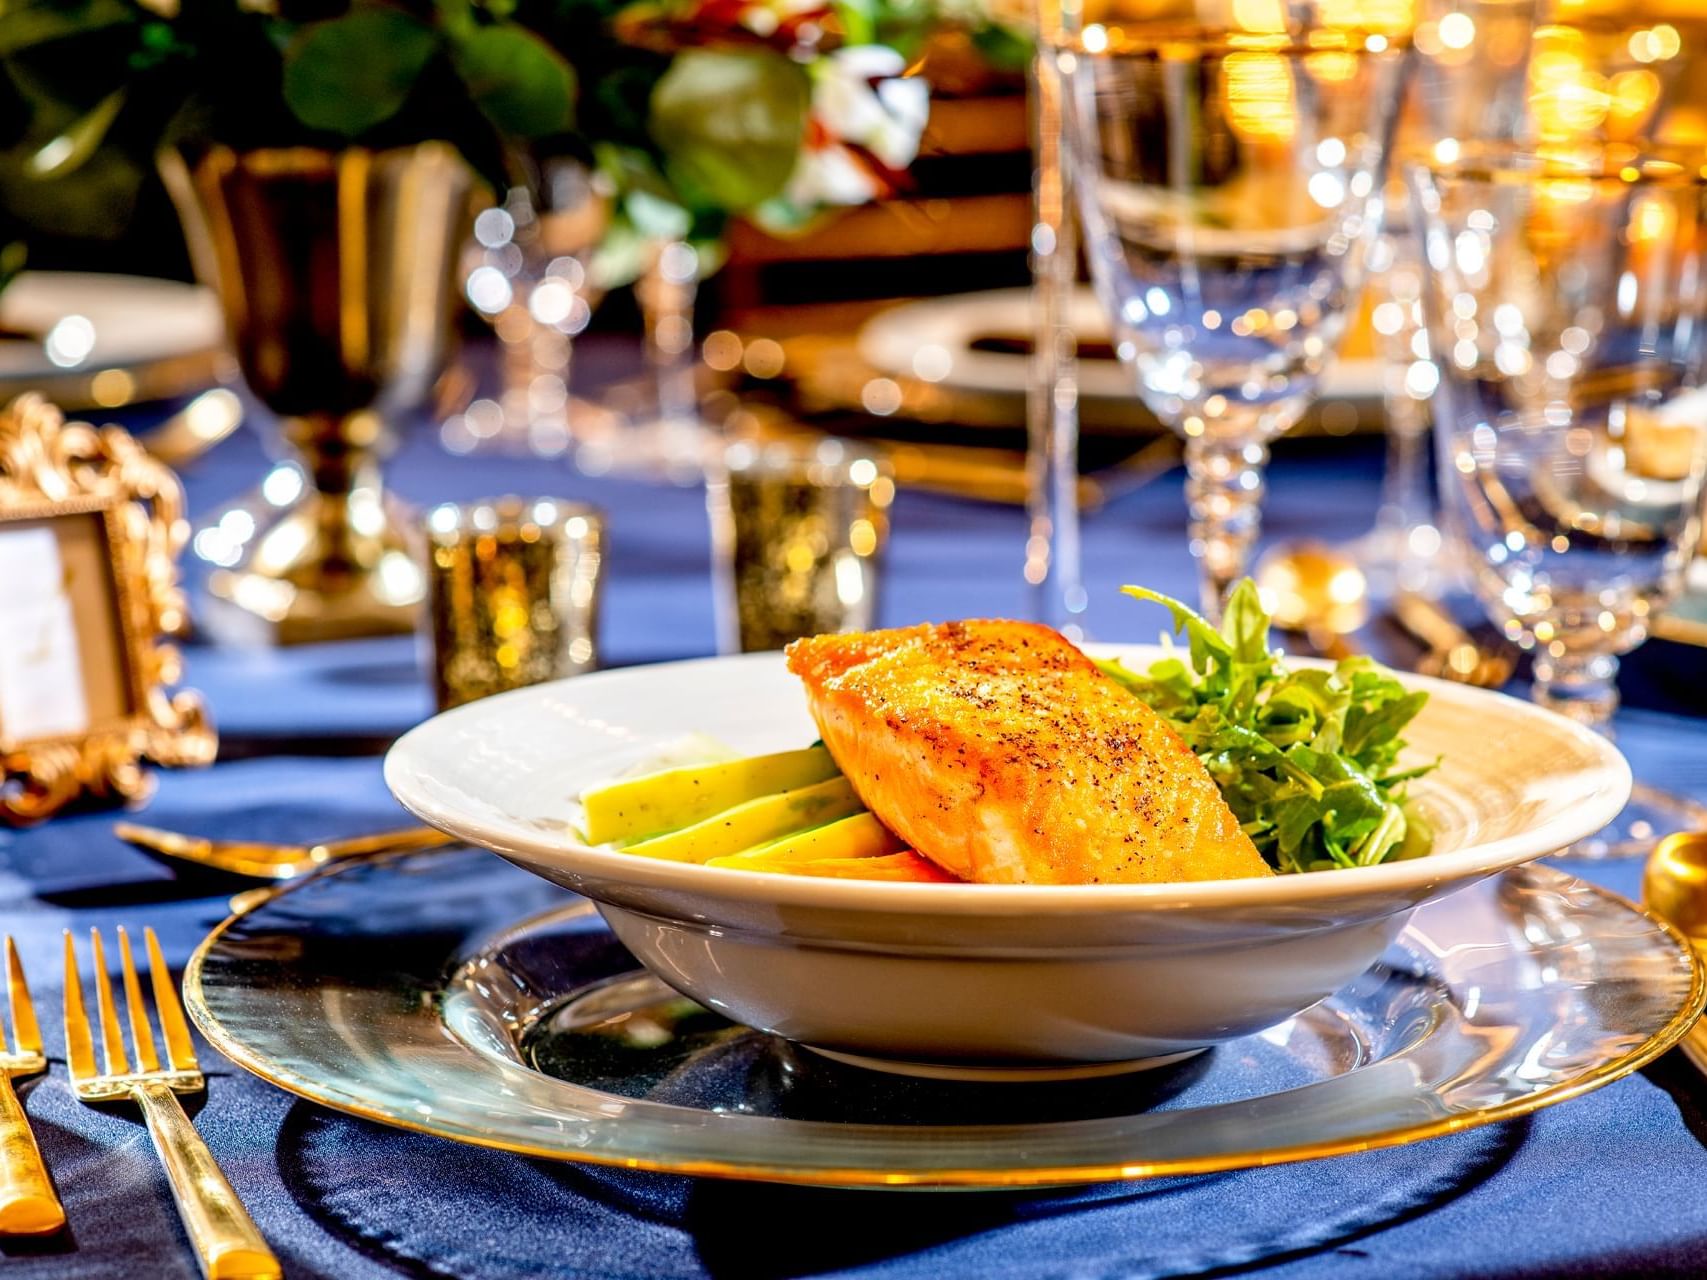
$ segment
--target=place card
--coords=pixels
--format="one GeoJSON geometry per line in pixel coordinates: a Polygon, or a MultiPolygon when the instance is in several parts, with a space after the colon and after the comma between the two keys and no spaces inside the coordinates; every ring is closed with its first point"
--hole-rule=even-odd
{"type": "Polygon", "coordinates": [[[79,800],[139,803],[153,784],[141,760],[173,765],[211,763],[218,742],[195,692],[171,688],[181,668],[178,653],[161,638],[183,630],[188,619],[175,565],[183,530],[183,495],[175,476],[118,427],[69,422],[47,401],[28,393],[0,410],[0,823],[36,822],[79,800]]]}

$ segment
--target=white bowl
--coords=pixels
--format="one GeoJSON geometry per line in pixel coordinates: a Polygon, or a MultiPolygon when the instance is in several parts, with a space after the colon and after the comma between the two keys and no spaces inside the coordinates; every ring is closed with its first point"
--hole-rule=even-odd
{"type": "MultiPolygon", "coordinates": [[[[619,939],[662,981],[729,1017],[834,1055],[896,1070],[967,1077],[1092,1074],[1166,1060],[1282,1022],[1347,983],[1375,961],[1415,907],[1499,871],[1554,852],[1606,825],[1626,803],[1632,780],[1623,756],[1602,736],[1526,702],[1433,679],[1404,677],[1432,697],[1409,729],[1407,760],[1442,762],[1412,789],[1436,828],[1435,853],[1409,862],[1271,878],[1127,886],[1014,886],[867,882],[739,871],[637,857],[580,844],[568,829],[579,792],[695,730],[752,753],[806,745],[816,737],[800,685],[774,653],[603,672],[493,697],[437,716],[400,739],[386,759],[385,779],[399,801],[427,822],[594,900],[619,939]]],[[[1154,647],[1103,648],[1139,668],[1161,655],[1154,647]]]]}

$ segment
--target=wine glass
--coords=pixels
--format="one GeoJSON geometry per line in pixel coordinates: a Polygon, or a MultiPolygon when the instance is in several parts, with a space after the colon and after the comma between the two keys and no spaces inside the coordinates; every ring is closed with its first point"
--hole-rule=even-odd
{"type": "Polygon", "coordinates": [[[575,157],[524,157],[525,177],[476,218],[466,266],[465,294],[475,309],[490,319],[501,344],[501,386],[496,401],[475,401],[466,412],[452,416],[441,428],[441,441],[454,453],[468,453],[484,440],[499,436],[545,458],[563,455],[572,446],[572,405],[569,387],[572,340],[584,330],[604,291],[591,263],[610,222],[612,197],[602,177],[575,157]]]}
{"type": "MultiPolygon", "coordinates": [[[[1403,591],[1436,593],[1457,571],[1438,527],[1432,481],[1429,402],[1438,379],[1422,316],[1419,239],[1410,224],[1408,202],[1391,188],[1383,232],[1370,254],[1369,279],[1375,347],[1383,368],[1383,410],[1387,444],[1381,500],[1374,529],[1350,548],[1378,596],[1403,591]]],[[[1539,0],[1419,0],[1408,107],[1398,129],[1401,148],[1408,138],[1448,155],[1465,140],[1511,139],[1525,134],[1530,109],[1526,90],[1539,0]]]]}
{"type": "MultiPolygon", "coordinates": [[[[1467,553],[1478,599],[1511,638],[1534,653],[1533,700],[1605,732],[1616,707],[1619,657],[1645,639],[1650,619],[1676,596],[1698,541],[1707,456],[1707,390],[1701,387],[1707,295],[1707,174],[1702,154],[1595,142],[1534,149],[1517,143],[1465,145],[1451,163],[1419,162],[1408,173],[1424,238],[1425,308],[1441,373],[1436,414],[1443,505],[1467,553]]],[[[1613,827],[1570,851],[1579,857],[1644,852],[1657,831],[1700,808],[1639,785],[1635,799],[1613,827]]]]}
{"type": "Polygon", "coordinates": [[[1284,31],[1223,31],[1130,21],[1119,26],[1086,25],[1072,49],[1072,161],[1091,276],[1111,320],[1119,355],[1135,370],[1140,394],[1153,413],[1185,437],[1191,548],[1201,567],[1203,610],[1216,618],[1227,589],[1241,576],[1258,528],[1267,446],[1303,414],[1356,304],[1368,249],[1379,228],[1387,160],[1407,59],[1401,43],[1378,32],[1319,25],[1284,31]]]}

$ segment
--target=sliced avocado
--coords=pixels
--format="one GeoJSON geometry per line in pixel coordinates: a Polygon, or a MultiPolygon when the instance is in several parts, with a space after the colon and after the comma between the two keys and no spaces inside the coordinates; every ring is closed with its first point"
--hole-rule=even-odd
{"type": "Polygon", "coordinates": [[[750,800],[808,786],[836,777],[839,771],[828,751],[819,745],[803,749],[670,769],[595,787],[581,794],[587,840],[596,844],[641,839],[679,830],[750,800]]]}
{"type": "Polygon", "coordinates": [[[749,800],[686,827],[626,847],[623,851],[642,856],[697,862],[731,854],[860,812],[863,806],[848,779],[839,776],[815,784],[749,800]]]}
{"type": "Polygon", "coordinates": [[[878,857],[907,849],[907,844],[866,811],[732,855],[716,859],[717,864],[756,870],[785,870],[797,863],[816,860],[878,857]]]}

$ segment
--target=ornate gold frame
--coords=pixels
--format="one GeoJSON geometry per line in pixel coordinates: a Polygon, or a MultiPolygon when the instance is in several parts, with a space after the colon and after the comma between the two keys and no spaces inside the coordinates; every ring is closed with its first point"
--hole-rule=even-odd
{"type": "Polygon", "coordinates": [[[0,735],[0,823],[24,823],[43,819],[83,796],[123,802],[144,798],[153,784],[140,763],[145,759],[164,765],[202,765],[213,760],[218,740],[194,691],[168,691],[182,677],[179,650],[159,638],[183,633],[188,618],[176,566],[188,533],[178,478],[120,427],[67,422],[61,412],[38,395],[25,394],[0,411],[0,523],[96,515],[103,523],[115,593],[113,604],[130,698],[126,712],[78,735],[11,741],[0,735]]]}

